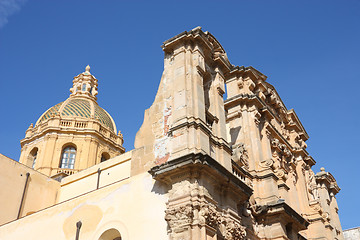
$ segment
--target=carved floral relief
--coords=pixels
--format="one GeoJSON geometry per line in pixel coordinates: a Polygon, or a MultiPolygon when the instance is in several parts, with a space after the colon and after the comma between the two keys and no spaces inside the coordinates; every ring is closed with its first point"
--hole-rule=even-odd
{"type": "Polygon", "coordinates": [[[237,219],[217,209],[216,205],[210,204],[201,204],[198,214],[198,219],[195,219],[194,211],[195,207],[191,205],[186,205],[171,207],[166,210],[165,219],[168,223],[171,232],[175,233],[179,233],[185,231],[189,229],[190,225],[196,222],[200,223],[200,225],[206,225],[219,230],[219,231],[225,240],[241,240],[245,239],[246,235],[246,229],[241,223],[241,218],[237,219]]]}
{"type": "Polygon", "coordinates": [[[209,204],[204,206],[203,206],[199,212],[199,216],[201,220],[200,223],[204,223],[216,229],[217,228],[219,229],[225,240],[240,240],[245,239],[246,235],[246,228],[241,225],[241,219],[237,220],[222,212],[218,211],[214,205],[209,204]]]}
{"type": "Polygon", "coordinates": [[[193,211],[192,206],[188,205],[184,205],[186,206],[180,206],[172,208],[167,209],[165,213],[165,219],[168,223],[170,229],[174,232],[180,232],[187,229],[188,226],[192,223],[193,217],[193,211]]]}

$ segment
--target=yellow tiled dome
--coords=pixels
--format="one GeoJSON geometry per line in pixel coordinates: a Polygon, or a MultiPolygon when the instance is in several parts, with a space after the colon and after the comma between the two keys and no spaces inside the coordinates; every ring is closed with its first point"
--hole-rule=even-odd
{"type": "Polygon", "coordinates": [[[92,99],[71,97],[65,101],[57,104],[49,109],[40,117],[36,123],[38,125],[57,115],[64,119],[71,118],[75,118],[94,119],[98,121],[116,133],[116,127],[114,122],[111,116],[102,108],[94,101],[90,100],[92,99]]]}

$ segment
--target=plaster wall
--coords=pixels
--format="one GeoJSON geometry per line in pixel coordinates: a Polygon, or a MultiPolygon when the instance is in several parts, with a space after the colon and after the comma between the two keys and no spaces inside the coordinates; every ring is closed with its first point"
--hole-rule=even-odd
{"type": "Polygon", "coordinates": [[[0,155],[0,160],[1,164],[0,171],[0,225],[16,219],[18,214],[26,180],[26,173],[30,173],[24,196],[23,206],[20,211],[20,217],[30,214],[39,210],[55,204],[57,193],[60,188],[60,183],[24,165],[1,154],[0,155]]]}
{"type": "Polygon", "coordinates": [[[130,173],[131,161],[132,152],[128,152],[94,166],[84,170],[76,174],[67,177],[61,180],[61,188],[57,202],[62,202],[75,197],[97,189],[97,183],[99,179],[99,188],[125,179],[130,177],[130,173]],[[100,175],[97,173],[100,168],[100,175]]]}
{"type": "Polygon", "coordinates": [[[27,238],[42,240],[55,239],[75,239],[76,229],[76,223],[81,220],[82,223],[79,239],[98,240],[102,234],[108,229],[115,228],[120,232],[122,240],[164,239],[167,239],[167,224],[164,218],[167,198],[165,187],[155,182],[148,173],[143,173],[116,183],[100,188],[99,189],[61,203],[0,227],[0,239],[4,240],[23,239],[29,239],[27,238]],[[18,231],[20,227],[22,231],[18,231]]]}

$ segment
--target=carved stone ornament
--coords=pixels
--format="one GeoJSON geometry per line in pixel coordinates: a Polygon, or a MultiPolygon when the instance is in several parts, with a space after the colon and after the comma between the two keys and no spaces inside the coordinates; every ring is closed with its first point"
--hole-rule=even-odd
{"type": "Polygon", "coordinates": [[[330,214],[327,212],[323,212],[322,217],[325,221],[330,221],[330,214]]]}
{"type": "Polygon", "coordinates": [[[264,159],[266,160],[262,160],[259,164],[260,167],[264,168],[268,168],[272,166],[274,162],[272,159],[264,159]]]}
{"type": "Polygon", "coordinates": [[[307,147],[307,145],[304,140],[300,138],[299,140],[299,144],[301,148],[306,149],[307,147]]]}
{"type": "Polygon", "coordinates": [[[227,219],[225,222],[225,231],[222,232],[223,235],[225,240],[240,240],[245,239],[246,235],[246,231],[244,226],[243,226],[231,219],[227,219]]]}
{"type": "Polygon", "coordinates": [[[294,185],[296,185],[298,178],[297,174],[295,170],[291,170],[289,176],[290,174],[290,178],[291,178],[294,185]]]}
{"type": "Polygon", "coordinates": [[[190,224],[192,223],[193,219],[193,211],[192,206],[186,205],[184,206],[179,206],[171,208],[166,210],[165,217],[165,219],[168,223],[171,230],[171,231],[176,232],[181,232],[186,229],[187,229],[190,224]]]}
{"type": "Polygon", "coordinates": [[[271,146],[275,148],[277,148],[279,144],[279,140],[275,138],[271,139],[271,146]]]}
{"type": "Polygon", "coordinates": [[[282,122],[281,125],[281,132],[284,138],[288,140],[290,139],[290,135],[289,130],[286,129],[286,126],[284,122],[282,122]]]}
{"type": "Polygon", "coordinates": [[[201,224],[205,224],[212,227],[216,229],[218,228],[223,236],[225,240],[241,240],[245,239],[246,235],[246,228],[241,225],[241,220],[236,220],[218,211],[214,205],[209,204],[202,207],[199,212],[200,222],[201,224]]]}
{"type": "Polygon", "coordinates": [[[290,157],[292,155],[291,151],[287,148],[285,146],[284,150],[284,154],[286,157],[290,157]]]}
{"type": "Polygon", "coordinates": [[[280,179],[286,180],[286,175],[284,170],[279,168],[280,169],[276,169],[275,171],[275,175],[280,179]]]}
{"type": "Polygon", "coordinates": [[[319,201],[317,200],[318,201],[313,201],[309,202],[309,205],[311,210],[308,214],[304,214],[311,217],[310,219],[313,219],[315,214],[317,218],[323,217],[322,216],[323,212],[324,212],[321,205],[319,201]]]}
{"type": "Polygon", "coordinates": [[[204,206],[200,209],[199,214],[200,220],[200,224],[205,224],[215,228],[219,225],[221,221],[218,221],[221,219],[221,215],[216,209],[216,207],[210,204],[205,206],[204,206]]]}
{"type": "Polygon", "coordinates": [[[237,82],[239,90],[240,88],[241,90],[244,86],[244,83],[242,77],[240,77],[240,78],[237,82]]]}
{"type": "Polygon", "coordinates": [[[307,187],[309,199],[310,201],[315,200],[319,198],[319,194],[318,189],[315,178],[315,174],[314,173],[310,168],[308,171],[308,174],[307,187]]]}
{"type": "MultiPolygon", "coordinates": [[[[288,148],[285,144],[279,142],[281,141],[277,140],[279,139],[273,138],[270,143],[272,148],[276,148],[280,150],[280,152],[284,157],[288,158],[292,158],[293,156],[293,154],[288,148]]],[[[292,159],[288,159],[289,162],[292,159]]]]}
{"type": "Polygon", "coordinates": [[[258,125],[259,127],[261,115],[259,111],[255,110],[253,110],[253,113],[254,121],[257,127],[258,125]]]}
{"type": "Polygon", "coordinates": [[[245,166],[243,167],[248,168],[248,158],[249,160],[248,151],[246,149],[244,144],[242,143],[241,143],[237,145],[233,151],[233,153],[234,161],[241,166],[245,166]]]}
{"type": "Polygon", "coordinates": [[[281,166],[281,159],[279,157],[277,152],[275,150],[272,156],[272,160],[273,158],[274,164],[273,163],[272,167],[274,170],[276,176],[280,179],[286,180],[286,175],[284,170],[281,166]]]}

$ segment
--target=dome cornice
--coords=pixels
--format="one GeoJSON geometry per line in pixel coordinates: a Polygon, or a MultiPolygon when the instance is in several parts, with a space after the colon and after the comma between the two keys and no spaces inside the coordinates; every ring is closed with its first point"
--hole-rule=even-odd
{"type": "Polygon", "coordinates": [[[28,143],[32,142],[36,139],[38,139],[44,136],[52,133],[56,133],[57,135],[66,134],[81,135],[88,134],[103,140],[109,143],[116,148],[120,149],[124,151],[126,150],[122,147],[123,141],[123,136],[120,131],[117,135],[116,133],[105,127],[95,119],[89,120],[70,118],[60,118],[58,115],[52,118],[33,127],[31,126],[27,129],[25,138],[20,141],[22,147],[28,143]]]}

